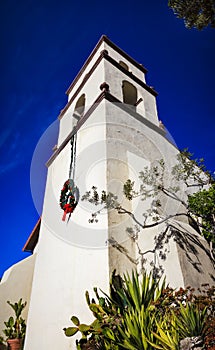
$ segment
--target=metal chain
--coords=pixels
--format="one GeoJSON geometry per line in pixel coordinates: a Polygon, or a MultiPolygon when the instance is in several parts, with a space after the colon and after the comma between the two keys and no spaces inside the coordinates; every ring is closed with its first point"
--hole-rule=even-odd
{"type": "Polygon", "coordinates": [[[71,139],[71,156],[69,172],[69,179],[73,179],[74,181],[75,172],[75,168],[76,152],[76,134],[74,134],[71,139]]]}
{"type": "Polygon", "coordinates": [[[75,134],[74,137],[73,152],[73,173],[72,177],[74,181],[75,178],[75,173],[76,159],[76,146],[77,134],[75,134]]]}

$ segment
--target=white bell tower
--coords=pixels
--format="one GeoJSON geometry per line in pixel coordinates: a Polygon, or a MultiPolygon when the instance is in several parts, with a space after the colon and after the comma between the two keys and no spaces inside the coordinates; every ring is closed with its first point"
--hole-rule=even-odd
{"type": "MultiPolygon", "coordinates": [[[[138,254],[137,247],[127,234],[126,228],[132,225],[132,219],[126,215],[119,215],[113,210],[102,213],[97,223],[88,223],[95,208],[80,199],[68,222],[69,212],[66,216],[66,221],[62,220],[63,212],[59,204],[61,190],[72,169],[73,179],[80,192],[80,197],[94,185],[100,190],[112,191],[120,196],[123,184],[129,177],[137,181],[140,170],[162,158],[168,159],[170,168],[178,152],[177,148],[167,139],[165,133],[158,120],[156,104],[156,91],[145,83],[146,69],[111,42],[106,36],[103,35],[67,91],[69,101],[59,115],[60,128],[57,147],[51,159],[47,162],[48,172],[40,229],[35,230],[28,244],[35,241],[35,234],[40,235],[36,246],[32,243],[36,257],[27,324],[27,332],[24,350],[44,350],[75,349],[74,339],[66,338],[62,329],[70,324],[70,317],[75,314],[85,323],[91,320],[85,299],[85,290],[91,292],[96,285],[103,290],[108,291],[110,273],[116,268],[119,273],[133,270],[138,254]],[[128,252],[124,254],[113,245],[116,241],[128,252]],[[71,138],[75,140],[75,152],[71,150],[71,138]]],[[[186,264],[186,257],[175,241],[169,244],[168,257],[163,266],[169,283],[174,287],[183,286],[196,281],[208,281],[208,275],[194,277],[194,269],[186,264]]],[[[139,238],[140,249],[150,250],[155,236],[158,232],[158,228],[152,228],[139,238]]],[[[144,204],[137,199],[134,204],[128,203],[127,209],[140,217],[144,211],[144,204]]],[[[211,267],[204,256],[202,260],[209,272],[211,267]]],[[[172,203],[165,203],[165,210],[171,209],[172,203]]],[[[190,226],[184,221],[183,226],[190,226]]]]}

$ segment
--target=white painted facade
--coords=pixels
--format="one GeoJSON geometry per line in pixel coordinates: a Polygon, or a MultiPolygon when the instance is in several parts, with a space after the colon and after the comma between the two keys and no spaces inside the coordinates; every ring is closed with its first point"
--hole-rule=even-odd
{"type": "MultiPolygon", "coordinates": [[[[0,284],[0,335],[3,336],[2,330],[5,329],[4,322],[9,320],[7,319],[13,315],[13,311],[7,303],[8,300],[12,303],[18,302],[21,297],[23,301],[27,301],[27,307],[23,310],[22,317],[27,320],[28,312],[28,308],[31,296],[32,282],[34,270],[34,266],[36,257],[36,252],[33,255],[15,264],[5,271],[0,284]]],[[[0,347],[1,350],[1,344],[0,347]]]]}
{"type": "MultiPolygon", "coordinates": [[[[77,315],[85,324],[92,319],[85,300],[86,289],[93,295],[93,287],[98,287],[108,293],[109,277],[114,268],[121,273],[131,270],[135,266],[127,257],[108,244],[108,240],[114,239],[125,247],[134,260],[138,257],[137,248],[126,233],[126,228],[132,225],[132,220],[124,215],[117,215],[113,210],[100,215],[98,223],[89,223],[90,215],[95,208],[89,204],[80,200],[68,223],[61,220],[63,213],[59,205],[59,196],[64,183],[68,178],[71,156],[70,138],[74,127],[78,128],[75,170],[75,182],[82,195],[95,184],[99,191],[103,190],[121,193],[123,184],[129,177],[138,182],[139,171],[145,166],[150,166],[162,158],[166,160],[169,170],[174,165],[178,149],[165,138],[165,132],[159,128],[156,104],[156,92],[145,84],[144,69],[136,63],[107,39],[103,37],[99,42],[90,57],[86,62],[68,92],[68,104],[60,114],[60,125],[57,151],[49,162],[41,225],[34,270],[27,322],[27,332],[24,350],[67,349],[75,349],[75,338],[66,338],[62,328],[69,326],[71,315],[77,315]],[[137,101],[139,100],[136,110],[123,107],[123,81],[133,85],[137,90],[137,101]],[[85,122],[81,125],[73,115],[77,100],[85,93],[85,109],[82,117],[85,122]],[[128,66],[128,73],[119,67],[120,60],[128,66]],[[107,98],[108,94],[115,98],[107,98]],[[101,86],[104,82],[109,85],[101,86]]],[[[193,270],[184,271],[184,254],[173,240],[169,245],[168,259],[163,263],[168,282],[174,287],[185,286],[189,280],[189,274],[195,274],[193,270]]],[[[152,248],[154,237],[158,232],[158,227],[147,230],[139,239],[139,246],[145,250],[152,248]]],[[[135,200],[134,203],[122,203],[141,220],[141,216],[146,208],[141,200],[135,200]]],[[[172,201],[164,201],[164,210],[170,212],[178,209],[172,201]]],[[[191,235],[196,235],[186,222],[178,221],[184,231],[188,230],[191,235]]],[[[203,279],[199,278],[201,282],[208,280],[208,275],[204,274],[203,279]]],[[[203,258],[205,266],[209,266],[207,259],[203,258]]],[[[166,180],[171,182],[171,177],[166,180]]]]}

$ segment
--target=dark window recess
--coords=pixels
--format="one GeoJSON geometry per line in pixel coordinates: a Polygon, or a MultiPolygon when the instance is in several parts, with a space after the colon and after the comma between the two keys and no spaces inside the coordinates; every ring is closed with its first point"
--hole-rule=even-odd
{"type": "Polygon", "coordinates": [[[125,69],[129,71],[129,68],[127,64],[122,61],[119,61],[119,64],[125,69]]]}
{"type": "Polygon", "coordinates": [[[132,106],[134,110],[136,110],[137,98],[137,90],[135,86],[129,82],[127,81],[123,81],[122,84],[123,99],[123,103],[127,104],[132,106]]]}
{"type": "Polygon", "coordinates": [[[75,108],[73,113],[73,117],[75,117],[77,119],[81,119],[79,118],[83,115],[85,107],[85,94],[82,94],[79,98],[77,102],[76,103],[75,108]]]}

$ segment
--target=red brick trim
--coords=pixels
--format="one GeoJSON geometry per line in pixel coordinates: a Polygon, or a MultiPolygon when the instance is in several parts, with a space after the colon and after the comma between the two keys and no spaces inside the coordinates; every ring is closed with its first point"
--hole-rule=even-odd
{"type": "Polygon", "coordinates": [[[38,241],[39,237],[40,228],[41,224],[41,219],[40,217],[36,224],[31,233],[22,250],[22,251],[26,252],[30,252],[33,253],[33,251],[38,241]]]}

